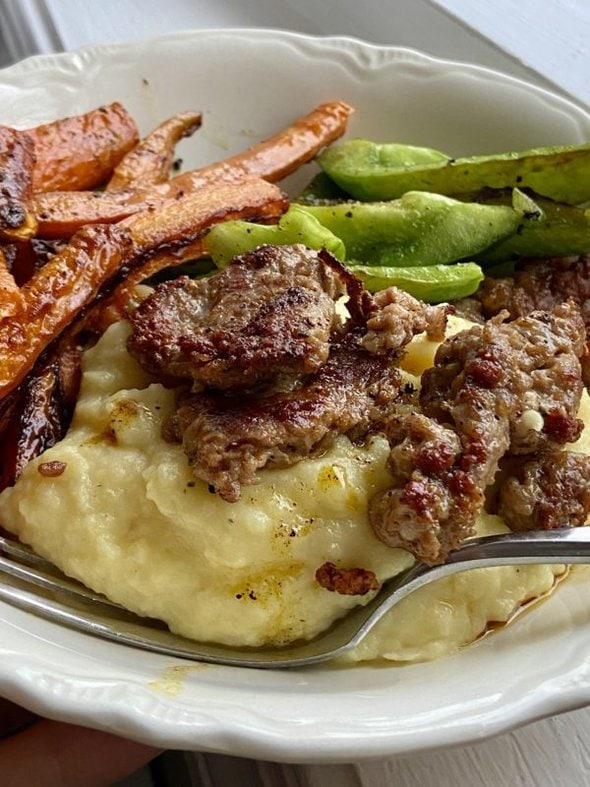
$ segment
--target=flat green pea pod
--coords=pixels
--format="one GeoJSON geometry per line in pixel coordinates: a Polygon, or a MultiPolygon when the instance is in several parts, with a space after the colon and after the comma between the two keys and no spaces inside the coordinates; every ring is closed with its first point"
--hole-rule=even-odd
{"type": "Polygon", "coordinates": [[[297,204],[310,205],[332,203],[346,201],[350,201],[350,196],[336,185],[334,181],[324,172],[318,172],[312,179],[299,195],[296,200],[297,204]]]}
{"type": "MultiPolygon", "coordinates": [[[[517,233],[500,241],[476,257],[480,263],[486,265],[511,260],[536,257],[543,258],[576,255],[590,252],[590,210],[535,197],[535,202],[542,213],[540,221],[524,222],[517,233]]],[[[509,197],[484,197],[483,201],[487,204],[500,204],[509,197]]]]}
{"type": "Polygon", "coordinates": [[[482,269],[475,262],[465,262],[452,265],[437,265],[410,267],[384,267],[378,266],[348,265],[349,269],[360,279],[370,291],[375,292],[391,286],[395,286],[408,292],[416,298],[431,303],[447,302],[474,294],[484,277],[482,269]]]}
{"type": "Polygon", "coordinates": [[[354,259],[371,265],[404,266],[442,264],[472,257],[498,241],[516,232],[522,218],[522,213],[506,205],[487,205],[461,202],[441,195],[422,192],[409,192],[396,201],[370,203],[352,202],[329,205],[308,205],[300,207],[343,241],[346,251],[346,259],[354,259]]]}
{"type": "Polygon", "coordinates": [[[486,156],[477,156],[453,159],[437,151],[423,149],[425,162],[416,162],[415,148],[410,148],[411,153],[406,162],[398,163],[400,156],[395,145],[395,155],[389,155],[390,145],[381,145],[365,140],[352,140],[331,145],[316,158],[321,168],[337,185],[356,199],[366,201],[396,199],[406,192],[416,190],[452,195],[476,191],[486,188],[529,188],[538,194],[560,202],[571,204],[580,204],[590,199],[590,143],[579,146],[545,147],[525,151],[486,156]]]}
{"type": "Polygon", "coordinates": [[[285,245],[301,243],[312,249],[320,249],[325,248],[340,260],[344,260],[345,254],[344,243],[313,216],[298,206],[292,205],[276,225],[260,225],[240,220],[228,221],[214,226],[205,238],[206,249],[218,267],[225,267],[234,256],[244,254],[264,244],[285,245]]]}

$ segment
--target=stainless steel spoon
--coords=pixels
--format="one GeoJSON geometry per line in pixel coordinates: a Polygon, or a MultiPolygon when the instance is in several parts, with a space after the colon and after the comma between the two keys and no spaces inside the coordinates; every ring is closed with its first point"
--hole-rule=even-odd
{"type": "Polygon", "coordinates": [[[54,566],[11,538],[0,537],[0,600],[60,624],[125,645],[191,660],[239,667],[272,668],[301,667],[331,660],[354,648],[392,607],[421,587],[449,575],[477,568],[523,564],[590,563],[590,526],[539,532],[513,533],[470,540],[452,553],[444,564],[433,567],[418,563],[385,583],[369,602],[350,611],[327,631],[310,641],[301,641],[276,649],[239,649],[211,643],[195,642],[172,634],[162,623],[137,616],[93,593],[77,582],[68,579],[54,566]]]}

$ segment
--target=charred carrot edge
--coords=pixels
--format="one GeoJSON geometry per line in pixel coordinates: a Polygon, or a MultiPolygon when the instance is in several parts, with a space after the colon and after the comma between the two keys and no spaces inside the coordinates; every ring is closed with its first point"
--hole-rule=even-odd
{"type": "Polygon", "coordinates": [[[7,397],[0,404],[9,403],[4,418],[0,417],[0,491],[6,487],[14,484],[28,463],[62,438],[67,431],[75,405],[81,377],[81,362],[82,350],[77,335],[68,332],[41,356],[34,368],[17,388],[7,397]]]}
{"type": "Polygon", "coordinates": [[[106,182],[123,157],[137,144],[139,137],[135,122],[120,103],[116,102],[80,115],[66,118],[27,130],[33,140],[36,158],[33,174],[33,191],[43,191],[92,189],[106,182]]]}
{"type": "Polygon", "coordinates": [[[0,248],[0,322],[8,317],[12,317],[18,314],[23,310],[24,302],[20,289],[16,283],[14,278],[7,265],[5,256],[0,248]]]}
{"type": "Polygon", "coordinates": [[[45,238],[69,237],[77,228],[87,224],[115,222],[149,207],[154,207],[166,199],[181,199],[202,187],[237,182],[250,178],[261,178],[270,182],[278,181],[314,157],[319,150],[344,133],[352,109],[344,102],[331,102],[320,106],[271,138],[231,158],[206,167],[179,175],[165,183],[151,187],[99,193],[83,192],[69,194],[65,192],[35,196],[33,205],[39,224],[38,236],[45,238]]]}
{"type": "MultiPolygon", "coordinates": [[[[171,250],[166,249],[155,254],[132,270],[109,294],[91,308],[85,318],[84,327],[89,333],[100,335],[112,324],[126,318],[139,304],[141,298],[137,289],[145,280],[165,269],[178,265],[187,260],[196,260],[206,255],[203,239],[199,238],[181,249],[171,250]]],[[[240,213],[240,217],[245,218],[244,213],[240,213]]]]}
{"type": "Polygon", "coordinates": [[[33,236],[37,229],[37,223],[31,210],[32,183],[34,159],[33,139],[27,133],[0,125],[0,174],[1,178],[0,201],[0,238],[7,240],[26,240],[33,236]]]}
{"type": "Polygon", "coordinates": [[[176,144],[183,138],[190,136],[199,128],[202,122],[202,115],[197,112],[187,111],[176,115],[166,120],[149,134],[120,161],[106,187],[107,191],[120,190],[132,187],[147,186],[161,183],[168,179],[173,161],[176,144]]]}

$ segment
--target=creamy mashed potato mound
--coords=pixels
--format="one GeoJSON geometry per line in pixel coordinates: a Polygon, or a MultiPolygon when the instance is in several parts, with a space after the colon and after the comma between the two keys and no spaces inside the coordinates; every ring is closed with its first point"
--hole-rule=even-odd
{"type": "MultiPolygon", "coordinates": [[[[388,484],[386,441],[376,437],[365,447],[355,446],[342,436],[328,452],[287,469],[262,471],[260,485],[244,487],[241,501],[231,504],[210,493],[206,484],[193,478],[181,446],[166,443],[161,435],[162,422],[173,412],[175,393],[150,379],[125,350],[129,324],[122,322],[112,326],[84,358],[83,382],[73,422],[65,439],[28,465],[16,485],[0,494],[0,522],[67,573],[136,613],[164,620],[174,632],[191,638],[248,646],[279,645],[295,639],[313,637],[354,606],[370,598],[338,595],[321,588],[315,579],[315,570],[326,561],[373,570],[381,581],[411,565],[413,558],[403,550],[388,548],[375,537],[367,519],[368,501],[388,484]],[[47,478],[38,471],[40,463],[60,461],[66,465],[62,475],[47,478]]],[[[505,622],[519,605],[550,590],[563,567],[485,568],[452,577],[415,593],[388,614],[349,658],[357,660],[384,658],[400,661],[424,660],[442,656],[477,638],[491,621],[505,622]]],[[[404,365],[409,380],[431,364],[437,344],[419,336],[411,344],[404,365]]],[[[507,530],[499,517],[483,514],[477,527],[482,535],[507,530]]],[[[590,451],[589,437],[585,434],[575,450],[590,451]]],[[[450,332],[466,327],[463,320],[451,319],[450,332]]],[[[590,423],[588,400],[584,399],[582,417],[590,423]]]]}

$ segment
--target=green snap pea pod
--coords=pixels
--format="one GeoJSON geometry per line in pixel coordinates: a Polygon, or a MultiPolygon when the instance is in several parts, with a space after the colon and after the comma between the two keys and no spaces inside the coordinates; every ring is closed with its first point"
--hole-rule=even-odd
{"type": "MultiPolygon", "coordinates": [[[[515,234],[500,241],[476,257],[481,264],[487,265],[505,261],[536,257],[560,257],[579,254],[590,253],[590,210],[535,197],[535,202],[542,212],[542,218],[538,221],[524,222],[515,234]]],[[[487,204],[505,204],[510,197],[484,195],[480,199],[487,204]]]]}
{"type": "Polygon", "coordinates": [[[309,205],[330,203],[350,200],[350,196],[336,185],[336,184],[325,172],[318,172],[308,184],[297,198],[296,202],[299,204],[309,205]]]}
{"type": "Polygon", "coordinates": [[[440,195],[423,192],[409,192],[396,201],[370,203],[352,202],[329,205],[302,206],[301,209],[313,216],[324,226],[342,240],[346,249],[346,258],[360,260],[370,265],[403,266],[440,264],[469,259],[498,241],[516,232],[522,218],[521,213],[506,205],[487,205],[462,202],[440,195]]]}
{"type": "MultiPolygon", "coordinates": [[[[357,139],[354,143],[357,157],[363,156],[373,166],[386,167],[407,167],[422,164],[428,164],[448,160],[448,156],[436,150],[408,145],[394,144],[377,145],[367,140],[357,139]]],[[[349,199],[350,195],[336,184],[334,180],[325,172],[319,172],[310,182],[297,199],[297,202],[305,204],[315,204],[322,201],[342,201],[349,199]]]]}
{"type": "Polygon", "coordinates": [[[590,200],[590,144],[575,146],[547,147],[488,156],[476,156],[453,159],[437,151],[423,148],[425,158],[430,154],[434,160],[415,163],[410,155],[407,163],[397,163],[400,157],[395,145],[395,155],[389,155],[389,145],[381,145],[365,140],[354,139],[330,146],[316,158],[321,168],[337,185],[356,199],[367,201],[396,199],[408,191],[418,190],[450,195],[480,190],[487,187],[498,189],[509,187],[529,188],[538,194],[567,204],[578,204],[590,200]]]}
{"type": "Polygon", "coordinates": [[[474,294],[484,277],[482,269],[475,262],[465,262],[452,265],[438,265],[407,267],[364,266],[348,263],[347,267],[364,282],[367,289],[374,292],[393,286],[405,290],[418,299],[431,303],[447,302],[474,294]]]}
{"type": "Polygon", "coordinates": [[[285,245],[301,243],[313,249],[325,248],[342,261],[345,255],[344,243],[313,216],[294,204],[281,218],[277,225],[260,225],[240,220],[228,221],[214,226],[207,235],[205,241],[206,249],[218,267],[225,267],[234,256],[244,254],[264,244],[285,245]]]}

